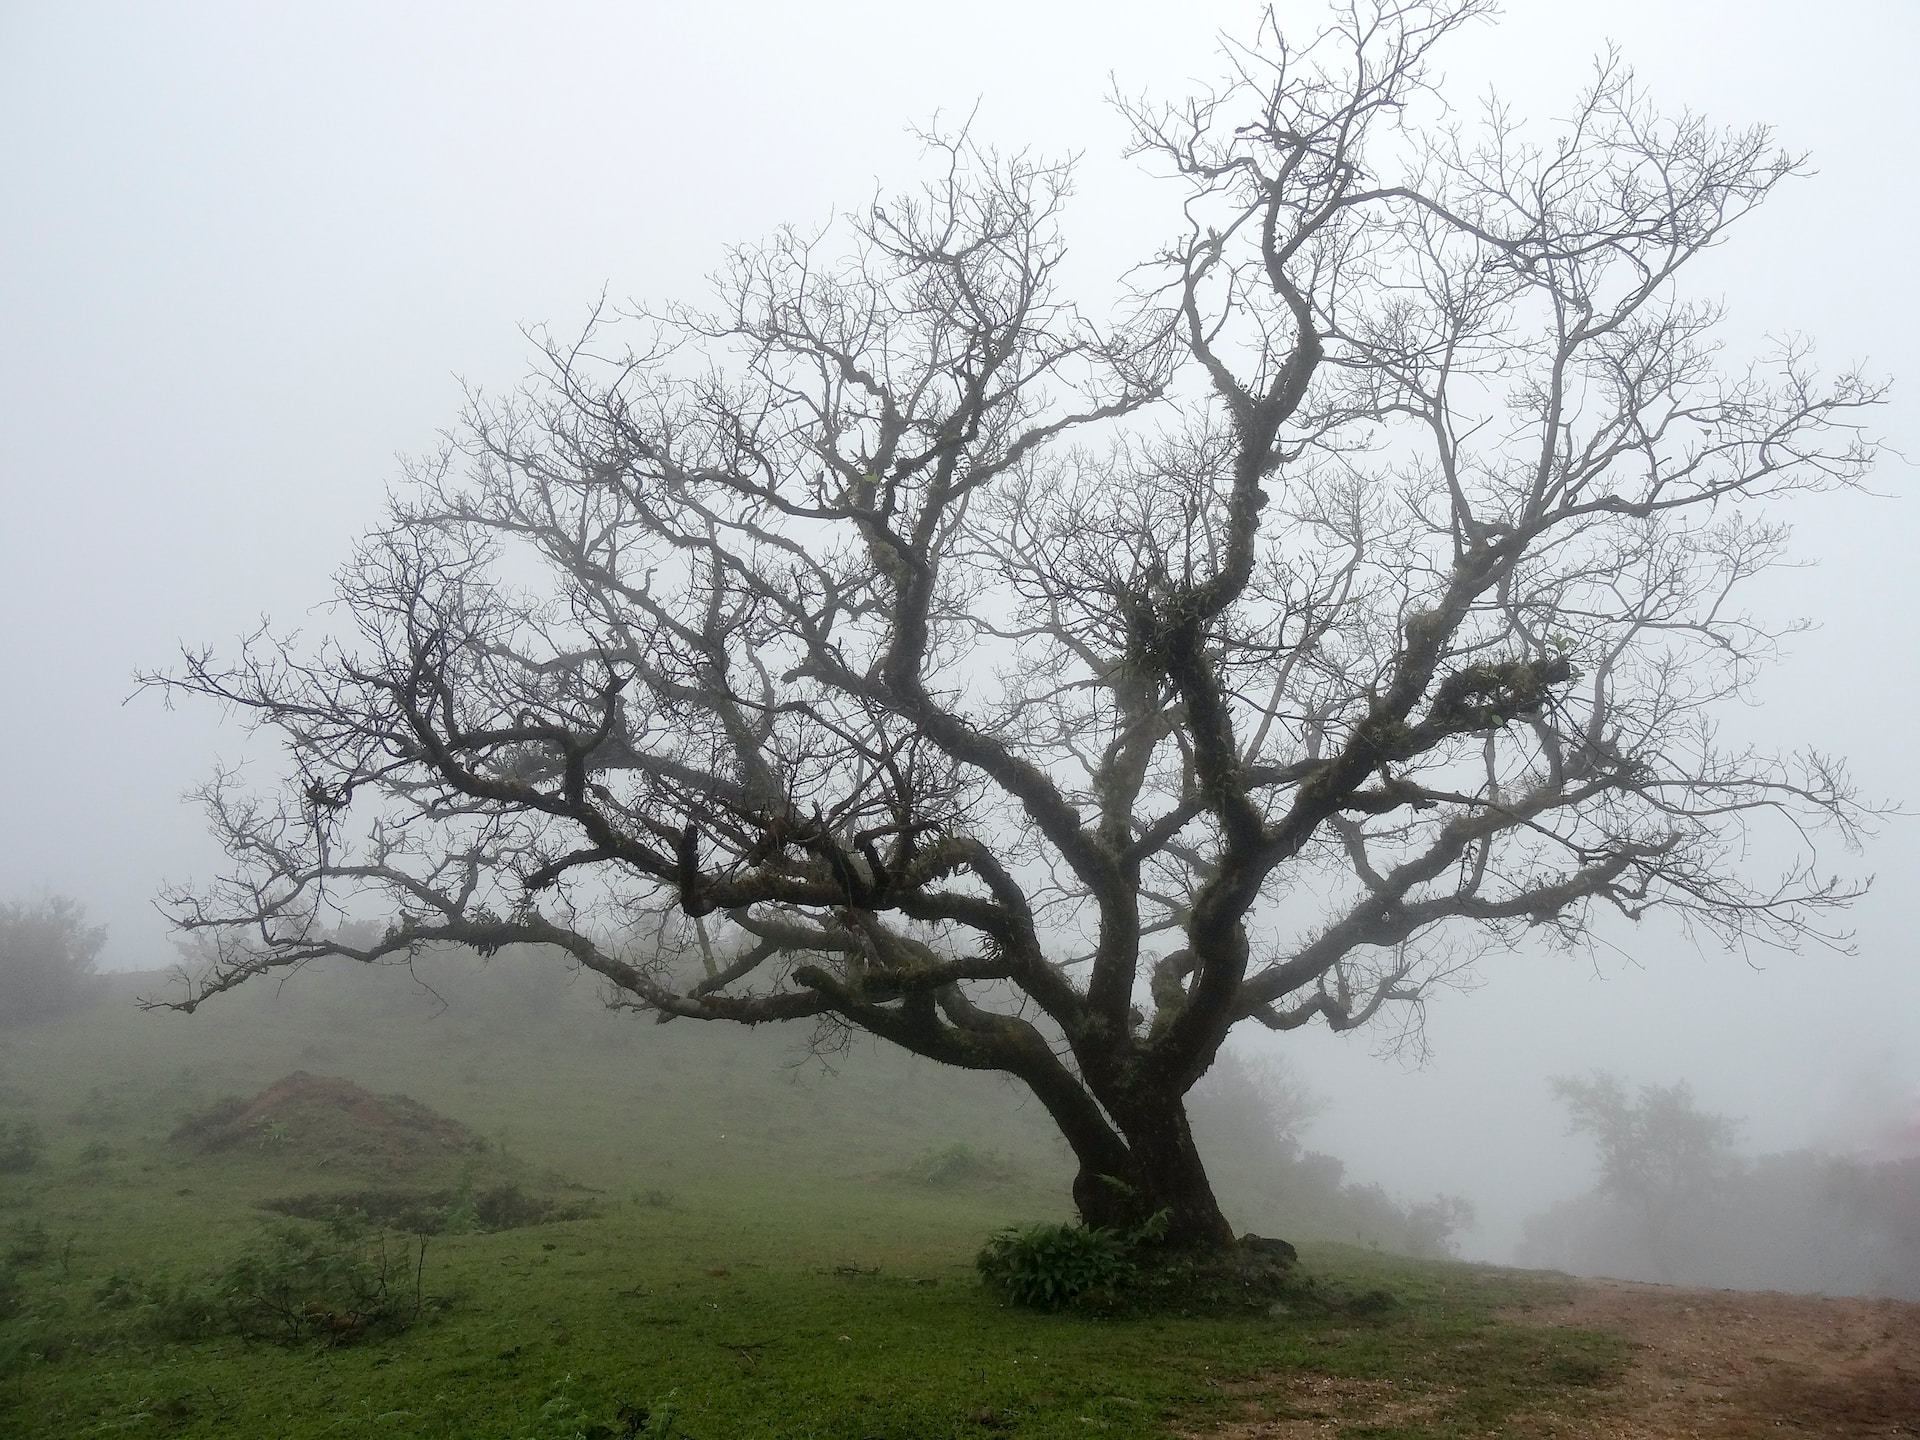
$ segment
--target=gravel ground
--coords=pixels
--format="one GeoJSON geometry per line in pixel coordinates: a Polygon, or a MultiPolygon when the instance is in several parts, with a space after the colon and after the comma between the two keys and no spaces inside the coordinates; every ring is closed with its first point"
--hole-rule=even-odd
{"type": "MultiPolygon", "coordinates": [[[[1518,1414],[1496,1434],[1539,1440],[1754,1440],[1787,1436],[1864,1437],[1920,1436],[1920,1306],[1887,1300],[1839,1299],[1753,1292],[1697,1290],[1609,1281],[1581,1281],[1566,1303],[1539,1305],[1508,1317],[1520,1323],[1615,1330],[1630,1337],[1633,1357],[1629,1371],[1614,1387],[1572,1395],[1566,1412],[1518,1414]]],[[[1248,1403],[1243,1417],[1207,1434],[1206,1440],[1306,1440],[1310,1437],[1421,1432],[1447,1408],[1445,1395],[1411,1391],[1386,1380],[1353,1381],[1306,1373],[1293,1373],[1237,1389],[1248,1403]],[[1295,1418],[1270,1418],[1275,1410],[1295,1418]]]]}
{"type": "MultiPolygon", "coordinates": [[[[1625,1440],[1667,1440],[1671,1437],[1768,1437],[1795,1434],[1841,1437],[1920,1436],[1920,1306],[1889,1300],[1843,1299],[1754,1292],[1692,1290],[1608,1280],[1581,1283],[1570,1304],[1539,1308],[1523,1318],[1536,1323],[1622,1330],[1635,1344],[1635,1360],[1627,1376],[1586,1422],[1557,1429],[1560,1434],[1618,1436],[1625,1440]]],[[[1545,1416],[1538,1433],[1557,1433],[1545,1416]]]]}

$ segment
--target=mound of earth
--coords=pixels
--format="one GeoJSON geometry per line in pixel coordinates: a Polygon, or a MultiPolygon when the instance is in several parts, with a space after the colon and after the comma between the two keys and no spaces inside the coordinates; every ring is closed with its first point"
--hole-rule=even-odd
{"type": "Polygon", "coordinates": [[[231,1098],[184,1122],[172,1133],[171,1141],[207,1155],[238,1151],[278,1154],[308,1165],[341,1161],[376,1165],[385,1171],[414,1169],[422,1164],[472,1154],[485,1148],[485,1142],[469,1128],[404,1095],[377,1095],[343,1078],[317,1075],[302,1071],[283,1077],[250,1099],[231,1098]]]}

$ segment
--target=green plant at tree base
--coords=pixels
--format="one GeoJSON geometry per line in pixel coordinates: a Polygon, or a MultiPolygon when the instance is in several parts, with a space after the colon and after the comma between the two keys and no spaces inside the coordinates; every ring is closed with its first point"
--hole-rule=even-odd
{"type": "Polygon", "coordinates": [[[1088,1291],[1117,1284],[1129,1269],[1127,1248],[1118,1232],[1108,1228],[1061,1223],[1039,1224],[1003,1230],[990,1237],[975,1260],[985,1282],[1003,1289],[1012,1303],[1041,1310],[1057,1310],[1088,1291]]]}
{"type": "Polygon", "coordinates": [[[1133,1256],[1137,1246],[1164,1238],[1171,1216],[1163,1209],[1131,1232],[1076,1223],[1040,1224],[1005,1229],[992,1235],[975,1258],[984,1282],[1002,1289],[1013,1303],[1033,1309],[1057,1310],[1090,1291],[1117,1288],[1135,1273],[1133,1256]]]}

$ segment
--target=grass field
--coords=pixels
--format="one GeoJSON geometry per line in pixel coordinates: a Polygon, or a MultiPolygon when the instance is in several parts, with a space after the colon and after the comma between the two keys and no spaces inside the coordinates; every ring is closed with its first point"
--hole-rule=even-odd
{"type": "Polygon", "coordinates": [[[997,1226],[1066,1216],[1066,1157],[1041,1116],[1002,1083],[863,1048],[822,1069],[793,1035],[661,1025],[600,1010],[589,987],[557,988],[504,963],[482,983],[461,982],[450,962],[435,973],[445,1010],[397,976],[336,974],[225,997],[194,1017],[138,1012],[130,1000],[155,977],[126,978],[98,1008],[0,1036],[0,1135],[28,1126],[45,1142],[36,1164],[0,1178],[0,1435],[543,1437],[654,1435],[820,1437],[1156,1436],[1204,1431],[1254,1406],[1304,1417],[1339,1409],[1326,1386],[1247,1392],[1240,1382],[1272,1374],[1393,1381],[1419,1418],[1348,1434],[1498,1434],[1512,1416],[1578,1411],[1623,1365],[1622,1343],[1605,1333],[1515,1326],[1495,1312],[1550,1297],[1559,1281],[1480,1267],[1400,1260],[1361,1248],[1304,1243],[1301,1302],[1249,1317],[1117,1319],[1011,1310],[978,1283],[971,1257],[997,1226]],[[409,1329],[282,1344],[205,1319],[240,1258],[286,1256],[289,1236],[364,1258],[384,1237],[270,1213],[261,1201],[400,1184],[444,1197],[508,1184],[580,1218],[494,1231],[384,1236],[409,1329]],[[339,1134],[260,1120],[216,1152],[168,1138],[182,1122],[301,1070],[411,1097],[483,1136],[485,1149],[398,1159],[339,1134]]]}

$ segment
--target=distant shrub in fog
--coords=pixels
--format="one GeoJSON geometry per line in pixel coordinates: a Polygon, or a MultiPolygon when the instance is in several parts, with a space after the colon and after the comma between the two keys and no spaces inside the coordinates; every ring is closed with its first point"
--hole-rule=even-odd
{"type": "Polygon", "coordinates": [[[977,1149],[963,1141],[921,1152],[908,1171],[909,1176],[919,1182],[940,1188],[962,1188],[970,1185],[1003,1183],[1016,1178],[1017,1168],[998,1151],[977,1149]]]}
{"type": "Polygon", "coordinates": [[[1303,1147],[1300,1135],[1324,1107],[1324,1101],[1282,1064],[1225,1051],[1193,1092],[1188,1105],[1195,1138],[1228,1208],[1257,1229],[1273,1229],[1295,1236],[1356,1243],[1416,1257],[1439,1258],[1454,1253],[1457,1234],[1473,1223],[1473,1206],[1462,1197],[1444,1196],[1410,1204],[1398,1200],[1379,1185],[1346,1182],[1343,1161],[1303,1147]]]}
{"type": "Polygon", "coordinates": [[[1686,1086],[1644,1088],[1631,1103],[1617,1079],[1603,1076],[1581,1082],[1555,1082],[1581,1130],[1601,1142],[1602,1175],[1594,1190],[1556,1204],[1528,1221],[1515,1259],[1522,1265],[1687,1285],[1920,1298],[1920,1158],[1888,1161],[1839,1158],[1810,1149],[1743,1159],[1731,1153],[1732,1122],[1694,1110],[1686,1086]]]}
{"type": "Polygon", "coordinates": [[[1849,1160],[1834,1162],[1828,1171],[1829,1190],[1856,1221],[1879,1261],[1882,1290],[1909,1299],[1920,1300],[1920,1155],[1892,1161],[1872,1162],[1849,1160]]]}
{"type": "Polygon", "coordinates": [[[1234,1050],[1223,1051],[1215,1064],[1194,1089],[1191,1107],[1196,1128],[1204,1127],[1217,1148],[1246,1149],[1270,1159],[1291,1157],[1299,1152],[1301,1134],[1324,1109],[1326,1103],[1277,1058],[1252,1059],[1234,1050]]]}
{"type": "Polygon", "coordinates": [[[94,964],[107,936],[104,928],[85,924],[83,906],[67,897],[52,896],[33,901],[0,904],[0,1025],[28,1023],[89,1003],[98,996],[94,964]]]}
{"type": "Polygon", "coordinates": [[[1631,1101],[1620,1078],[1602,1071],[1586,1077],[1558,1077],[1550,1082],[1554,1093],[1568,1112],[1570,1133],[1590,1135],[1598,1148],[1601,1170],[1599,1191],[1633,1213],[1642,1245],[1661,1280],[1671,1280],[1683,1233],[1689,1226],[1708,1222],[1725,1207],[1742,1168],[1732,1148],[1739,1127],[1733,1119],[1699,1110],[1685,1081],[1669,1087],[1643,1086],[1631,1101]]]}

